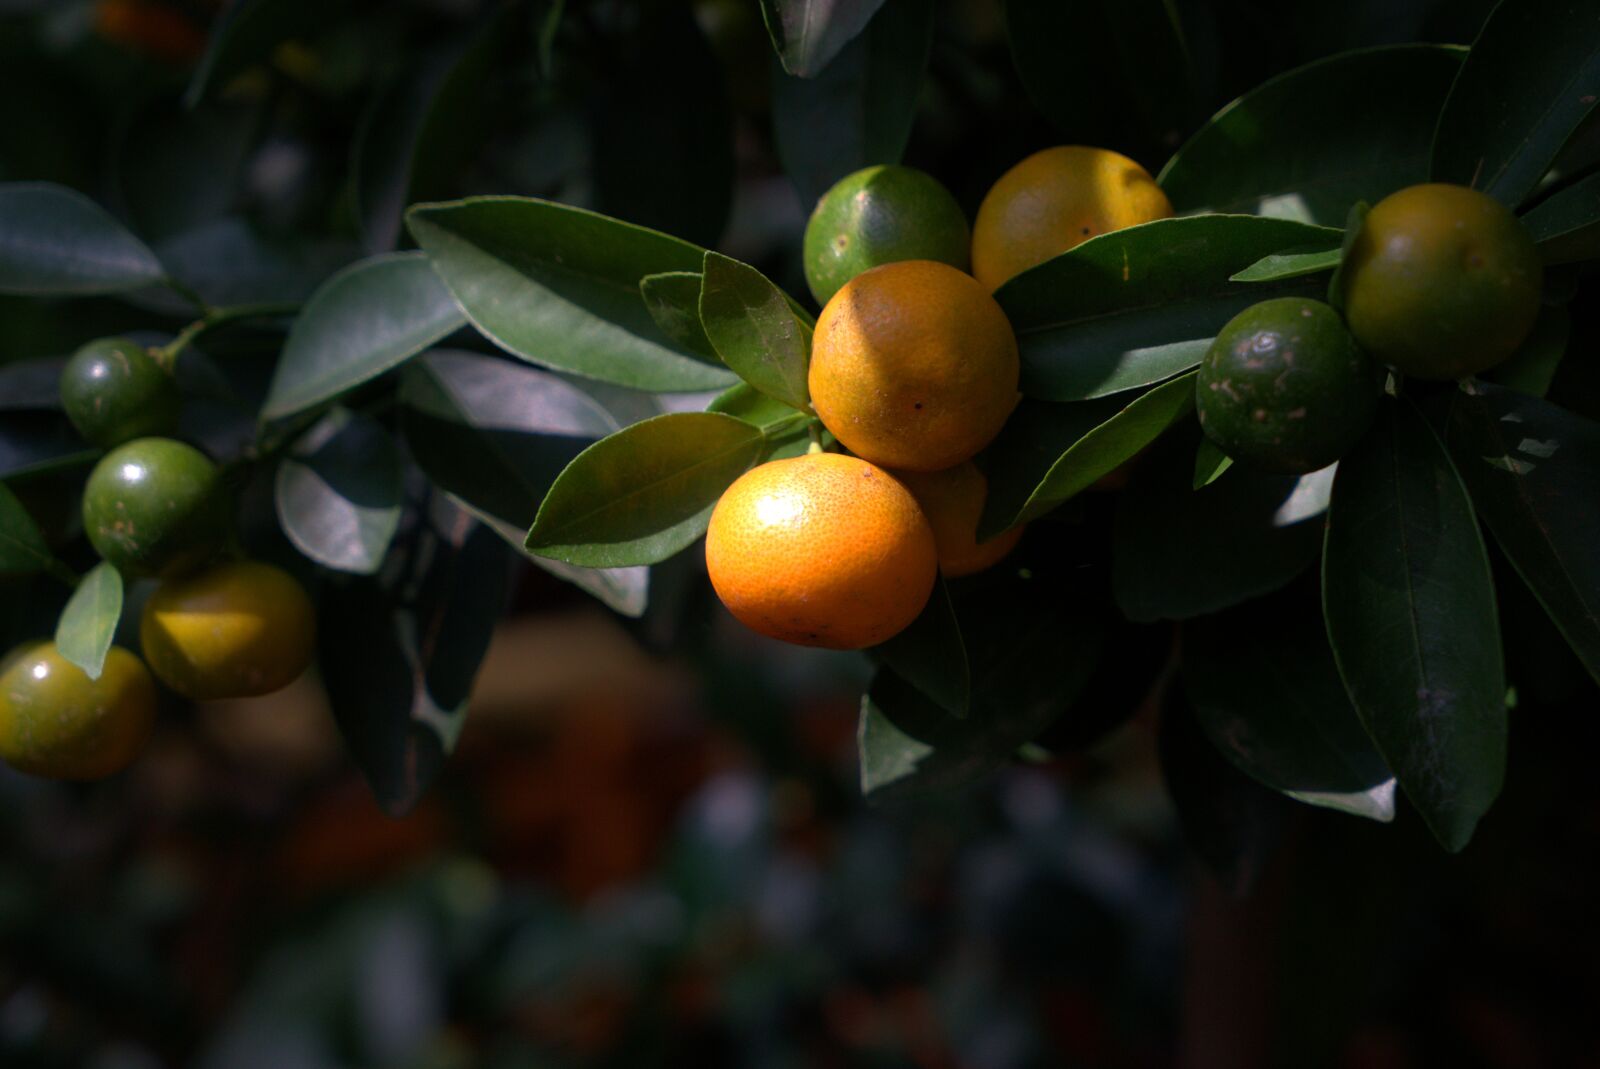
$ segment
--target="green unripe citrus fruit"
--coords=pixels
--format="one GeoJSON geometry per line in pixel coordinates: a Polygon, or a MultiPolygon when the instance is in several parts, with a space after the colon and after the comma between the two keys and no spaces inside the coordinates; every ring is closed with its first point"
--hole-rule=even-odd
{"type": "Polygon", "coordinates": [[[129,576],[148,576],[192,567],[204,562],[220,548],[229,533],[227,499],[217,466],[201,452],[181,442],[163,438],[143,438],[124,444],[104,456],[91,473],[82,498],[84,529],[98,554],[129,576]]]}
{"type": "Polygon", "coordinates": [[[1304,473],[1320,469],[1338,459],[1368,430],[1375,416],[1381,391],[1377,367],[1358,345],[1334,309],[1318,300],[1291,297],[1264,301],[1241,312],[1223,328],[1202,360],[1196,382],[1197,413],[1206,435],[1232,459],[1275,472],[1304,473]]]}
{"type": "Polygon", "coordinates": [[[1543,267],[1532,238],[1511,211],[1494,198],[1470,188],[1445,184],[1422,184],[1399,191],[1373,205],[1345,258],[1340,281],[1346,319],[1357,340],[1375,357],[1407,375],[1444,381],[1483,372],[1511,355],[1529,333],[1538,315],[1543,267]]]}
{"type": "Polygon", "coordinates": [[[934,260],[965,271],[970,259],[970,234],[966,217],[952,195],[935,179],[921,171],[899,165],[880,165],[859,170],[838,181],[817,203],[806,228],[803,246],[804,271],[812,295],[823,305],[850,280],[874,266],[908,260],[934,260]]]}
{"type": "Polygon", "coordinates": [[[154,683],[142,662],[129,651],[115,647],[109,649],[99,679],[90,679],[84,671],[61,656],[53,643],[40,641],[17,648],[0,663],[0,758],[27,774],[82,781],[107,776],[125,767],[143,747],[154,721],[157,699],[154,683]]]}
{"type": "Polygon", "coordinates": [[[61,401],[69,419],[85,440],[107,449],[138,437],[167,434],[176,426],[180,399],[173,378],[139,345],[125,338],[101,338],[80,347],[63,370],[60,386],[61,401]]]}

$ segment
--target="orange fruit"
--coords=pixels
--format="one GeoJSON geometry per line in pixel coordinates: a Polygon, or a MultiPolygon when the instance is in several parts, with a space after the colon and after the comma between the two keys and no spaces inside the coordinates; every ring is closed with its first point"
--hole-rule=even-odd
{"type": "Polygon", "coordinates": [[[1111,150],[1081,146],[1060,146],[1039,151],[1010,168],[991,188],[980,205],[973,228],[972,266],[975,277],[992,291],[1017,274],[1071,249],[1094,236],[1173,215],[1171,204],[1152,176],[1136,162],[1111,150]]]}
{"type": "Polygon", "coordinates": [[[987,478],[974,462],[967,461],[951,468],[936,472],[898,472],[894,473],[913,494],[928,520],[935,537],[940,571],[948,578],[970,575],[990,568],[1006,556],[1022,537],[1023,526],[1014,527],[981,544],[975,537],[987,495],[987,478]]]}
{"type": "Polygon", "coordinates": [[[840,289],[824,308],[815,328],[808,385],[815,412],[830,432],[853,453],[878,465],[913,471],[940,471],[970,458],[994,438],[1015,406],[1020,367],[1016,340],[1006,316],[988,292],[968,275],[938,261],[914,260],[883,265],[861,273],[840,289]]]}
{"type": "Polygon", "coordinates": [[[836,649],[858,649],[882,643],[911,623],[925,606],[938,573],[934,533],[909,490],[884,470],[863,460],[838,454],[816,453],[762,464],[741,476],[726,490],[713,511],[706,538],[706,561],[713,588],[733,615],[752,630],[792,643],[836,649]]]}
{"type": "Polygon", "coordinates": [[[314,652],[315,618],[311,602],[297,580],[281,569],[252,560],[225,563],[163,581],[146,602],[141,619],[140,638],[145,656],[157,677],[173,690],[196,701],[260,696],[283,688],[307,669],[314,652]]]}
{"type": "Polygon", "coordinates": [[[127,766],[145,745],[155,718],[158,697],[149,673],[136,655],[114,646],[107,653],[100,676],[95,680],[60,654],[53,642],[41,641],[19,647],[0,662],[0,756],[13,767],[28,774],[71,780],[89,780],[108,776],[127,766]]]}

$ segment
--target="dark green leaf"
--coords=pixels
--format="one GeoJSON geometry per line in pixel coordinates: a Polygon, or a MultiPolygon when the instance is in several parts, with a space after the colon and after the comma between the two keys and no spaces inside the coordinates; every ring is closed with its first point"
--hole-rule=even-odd
{"type": "Polygon", "coordinates": [[[1485,377],[1498,384],[1528,394],[1541,397],[1547,393],[1566,352],[1571,329],[1571,318],[1566,306],[1543,305],[1531,332],[1511,357],[1488,372],[1485,377]]]}
{"type": "Polygon", "coordinates": [[[1171,149],[1190,126],[1190,103],[1195,97],[1189,78],[1189,58],[1173,5],[1164,0],[1008,0],[1003,7],[1013,59],[1031,101],[1069,142],[1125,148],[1131,136],[1141,144],[1171,149]]]}
{"type": "Polygon", "coordinates": [[[285,534],[306,557],[328,568],[360,574],[377,572],[399,525],[403,500],[403,467],[399,450],[390,433],[374,420],[336,407],[302,435],[278,467],[275,488],[277,515],[285,534]]]}
{"type": "Polygon", "coordinates": [[[753,268],[714,252],[706,253],[699,304],[700,318],[706,334],[724,363],[755,389],[798,410],[810,407],[807,377],[812,329],[796,315],[784,293],[753,268]]]}
{"type": "Polygon", "coordinates": [[[421,252],[379,256],[358,262],[335,275],[319,288],[292,325],[260,416],[265,420],[282,419],[338,397],[357,386],[388,371],[464,325],[465,317],[421,252]]]}
{"type": "Polygon", "coordinates": [[[0,483],[0,576],[33,574],[49,567],[53,558],[41,532],[29,513],[15,495],[4,483],[0,483]]]}
{"type": "Polygon", "coordinates": [[[1312,521],[1324,509],[1331,469],[1301,477],[1267,474],[1236,464],[1226,478],[1198,491],[1194,489],[1194,459],[1200,435],[1193,432],[1172,435],[1140,465],[1118,503],[1113,556],[1113,588],[1117,603],[1131,620],[1187,619],[1229,607],[1284,586],[1314,561],[1321,544],[1320,524],[1312,521]]]}
{"type": "Polygon", "coordinates": [[[66,358],[49,357],[15,361],[0,366],[0,411],[38,410],[43,411],[59,411],[62,407],[59,388],[61,374],[67,362],[66,358]]]}
{"type": "MultiPolygon", "coordinates": [[[[224,217],[158,243],[157,251],[172,277],[183,282],[214,307],[259,303],[287,303],[307,300],[330,274],[347,264],[355,256],[355,246],[336,240],[318,240],[264,231],[244,218],[224,217]]],[[[190,311],[187,302],[164,293],[150,303],[161,310],[174,313],[190,311]]]]}
{"type": "Polygon", "coordinates": [[[989,490],[979,531],[983,539],[1040,516],[1089,487],[1133,457],[1194,408],[1194,373],[1179,376],[1128,400],[1123,396],[1066,404],[1023,400],[987,453],[989,490]]]}
{"type": "MultiPolygon", "coordinates": [[[[810,429],[816,425],[814,418],[768,396],[741,382],[715,398],[707,407],[707,411],[730,415],[761,428],[768,440],[761,456],[762,461],[795,456],[805,453],[811,443],[810,429]]],[[[832,436],[823,433],[823,445],[833,443],[832,436]]]]}
{"type": "Polygon", "coordinates": [[[123,292],[158,284],[166,273],[153,252],[96,203],[74,190],[45,183],[11,183],[0,185],[0,293],[42,296],[76,296],[123,292]]]}
{"type": "Polygon", "coordinates": [[[759,428],[719,413],[672,413],[638,423],[596,443],[573,460],[552,485],[527,536],[527,547],[537,554],[592,568],[656,563],[684,549],[704,533],[712,510],[725,489],[760,457],[765,439],[759,428]]]}
{"type": "Polygon", "coordinates": [[[1309,246],[1303,249],[1290,249],[1283,252],[1270,254],[1244,270],[1232,275],[1230,281],[1241,282],[1262,282],[1293,278],[1330,271],[1337,267],[1342,258],[1342,249],[1337,246],[1309,246]]]}
{"type": "Polygon", "coordinates": [[[1465,49],[1435,45],[1402,45],[1358,50],[1324,58],[1271,79],[1224,108],[1172,157],[1158,179],[1178,210],[1248,212],[1340,226],[1355,200],[1374,201],[1398,189],[1425,180],[1436,118],[1461,64],[1465,49]]]}
{"type": "Polygon", "coordinates": [[[118,214],[127,219],[134,230],[149,240],[163,239],[226,215],[234,206],[251,152],[258,148],[265,102],[256,100],[222,102],[187,112],[173,107],[171,99],[163,95],[139,110],[119,133],[114,158],[115,191],[121,196],[118,214]]]}
{"type": "Polygon", "coordinates": [[[1340,462],[1329,511],[1323,566],[1323,598],[1328,632],[1343,681],[1370,736],[1436,837],[1449,851],[1461,850],[1502,786],[1506,753],[1505,682],[1493,587],[1487,557],[1467,494],[1441,443],[1412,404],[1404,400],[1386,403],[1368,437],[1340,462]]]}
{"type": "Polygon", "coordinates": [[[1345,260],[1361,230],[1371,207],[1365,200],[1358,200],[1351,207],[1347,214],[1339,261],[1329,279],[1325,296],[1326,303],[1343,313],[1343,291],[1342,278],[1345,260]]]}
{"type": "Polygon", "coordinates": [[[474,326],[494,343],[524,360],[633,388],[665,392],[722,388],[733,380],[731,372],[710,366],[673,342],[656,326],[639,295],[642,278],[666,271],[699,271],[705,251],[678,239],[590,212],[534,199],[489,197],[411,208],[407,217],[411,231],[474,326]]]}
{"type": "Polygon", "coordinates": [[[761,0],[762,14],[775,50],[785,70],[799,77],[813,77],[819,74],[848,43],[860,34],[885,0],[761,0]]]}
{"type": "Polygon", "coordinates": [[[59,413],[25,412],[10,414],[0,426],[0,479],[33,474],[90,463],[100,452],[85,444],[59,413]]]}
{"type": "Polygon", "coordinates": [[[640,292],[649,313],[663,333],[684,351],[721,363],[700,319],[699,304],[703,276],[698,272],[665,272],[647,276],[640,281],[640,292]]]}
{"type": "Polygon", "coordinates": [[[499,537],[464,513],[439,503],[432,521],[410,537],[400,553],[401,569],[392,590],[369,578],[330,585],[323,598],[319,628],[320,665],[334,715],[351,754],[385,811],[398,816],[412,809],[458,741],[473,681],[510,588],[511,550],[499,537]]]}
{"type": "Polygon", "coordinates": [[[1600,496],[1600,425],[1533,397],[1480,383],[1468,385],[1450,399],[1445,433],[1455,462],[1469,489],[1476,511],[1590,672],[1600,681],[1600,496]]]}
{"type": "Polygon", "coordinates": [[[1275,286],[1229,282],[1231,276],[1273,252],[1338,238],[1332,230],[1280,219],[1213,215],[1161,220],[1097,236],[1005,283],[995,294],[1018,334],[1024,394],[1043,400],[1070,401],[1103,396],[1160,381],[1196,365],[1219,329],[1240,310],[1268,297],[1309,291],[1306,283],[1292,280],[1275,286]]]}
{"type": "Polygon", "coordinates": [[[1301,612],[1299,601],[1284,599],[1265,605],[1231,610],[1185,629],[1183,672],[1187,696],[1205,733],[1234,766],[1265,785],[1304,802],[1382,821],[1394,819],[1395,779],[1366,734],[1342,685],[1319,612],[1301,612]]]}
{"type": "Polygon", "coordinates": [[[1439,116],[1430,176],[1434,180],[1474,186],[1515,207],[1528,197],[1600,96],[1600,11],[1582,0],[1508,0],[1499,4],[1485,22],[1439,116]]]}
{"type": "Polygon", "coordinates": [[[60,616],[55,635],[55,644],[62,657],[81,668],[91,679],[99,679],[122,614],[124,591],[122,576],[112,564],[102,562],[86,574],[79,583],[60,616]]]}
{"type": "Polygon", "coordinates": [[[324,26],[346,6],[349,0],[233,0],[218,18],[206,50],[188,85],[184,99],[187,106],[192,107],[221,90],[232,78],[251,64],[263,59],[277,46],[286,40],[324,26]]]}
{"type": "Polygon", "coordinates": [[[932,43],[933,7],[931,0],[897,0],[883,7],[869,27],[812,78],[795,77],[774,66],[773,123],[779,157],[807,209],[840,178],[868,165],[900,162],[915,116],[932,43]]]}
{"type": "Polygon", "coordinates": [[[971,677],[962,633],[945,582],[940,578],[924,610],[911,625],[874,651],[887,668],[919,691],[946,712],[958,718],[966,718],[971,697],[971,677]]]}
{"type": "Polygon", "coordinates": [[[1208,437],[1202,436],[1196,455],[1193,485],[1193,489],[1198,490],[1212,483],[1230,468],[1234,462],[1208,437]]]}
{"type": "Polygon", "coordinates": [[[1600,172],[1589,176],[1542,201],[1522,216],[1522,221],[1537,243],[1542,257],[1548,265],[1576,262],[1600,258],[1600,172]]]}

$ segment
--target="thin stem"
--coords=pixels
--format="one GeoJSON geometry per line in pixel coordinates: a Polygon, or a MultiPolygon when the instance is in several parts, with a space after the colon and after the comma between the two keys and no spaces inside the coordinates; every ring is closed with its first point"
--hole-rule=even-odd
{"type": "Polygon", "coordinates": [[[209,314],[212,310],[205,300],[197,292],[181,282],[170,277],[162,279],[162,284],[178,296],[190,302],[202,316],[209,314]]]}
{"type": "Polygon", "coordinates": [[[152,350],[152,355],[161,366],[169,371],[174,367],[178,356],[198,338],[211,330],[228,323],[247,319],[268,318],[293,314],[299,310],[300,305],[295,303],[277,302],[271,303],[245,304],[208,309],[203,316],[186,326],[167,345],[152,350]]]}
{"type": "Polygon", "coordinates": [[[807,428],[810,438],[810,443],[807,450],[807,454],[819,454],[824,452],[825,448],[822,441],[818,423],[812,421],[807,428]]]}

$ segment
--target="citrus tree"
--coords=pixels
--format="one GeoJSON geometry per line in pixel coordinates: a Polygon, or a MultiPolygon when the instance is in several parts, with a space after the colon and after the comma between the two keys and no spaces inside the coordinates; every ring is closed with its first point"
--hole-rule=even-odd
{"type": "MultiPolygon", "coordinates": [[[[949,13],[927,0],[769,0],[748,4],[505,4],[440,29],[421,9],[238,0],[208,29],[101,16],[100,33],[179,62],[122,116],[112,180],[88,182],[90,151],[64,134],[0,154],[0,312],[34,351],[4,353],[0,373],[0,638],[17,649],[0,670],[0,751],[20,769],[81,779],[132,761],[163,692],[198,700],[264,693],[316,665],[353,759],[391,812],[413,806],[458,737],[474,675],[517,569],[541,568],[626,616],[680,617],[686,571],[753,629],[795,643],[864,650],[876,672],[859,713],[860,787],[871,798],[947,789],[1012,761],[1085,746],[1140,706],[1160,706],[1163,766],[1200,852],[1226,866],[1229,816],[1213,785],[1222,758],[1273,792],[1381,822],[1411,804],[1447,850],[1461,850],[1500,791],[1518,686],[1505,669],[1497,588],[1523,583],[1589,674],[1600,678],[1600,400],[1580,317],[1600,253],[1600,16],[1581,2],[1503,0],[1470,45],[1401,44],[1340,51],[1259,81],[1207,119],[1195,110],[1216,88],[1170,4],[1004,3],[1011,59],[1047,137],[985,174],[974,213],[934,174],[901,165],[949,13]],[[803,245],[718,246],[732,205],[741,94],[752,94],[810,219],[803,245]],[[320,127],[320,156],[282,131],[320,127]]],[[[41,115],[79,105],[46,85],[41,115]]],[[[115,65],[79,79],[110,94],[115,65]]],[[[49,16],[21,16],[29,35],[50,33],[49,16]]]]}

